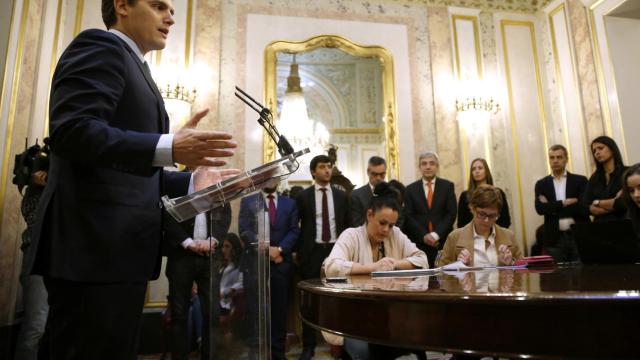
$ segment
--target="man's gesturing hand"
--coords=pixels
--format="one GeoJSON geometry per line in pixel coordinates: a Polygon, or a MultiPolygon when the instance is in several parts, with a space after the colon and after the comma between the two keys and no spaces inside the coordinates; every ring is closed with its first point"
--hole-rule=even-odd
{"type": "Polygon", "coordinates": [[[196,113],[179,131],[174,134],[172,149],[173,161],[190,167],[203,166],[222,166],[226,164],[225,160],[215,159],[218,157],[229,157],[235,155],[233,150],[238,144],[232,140],[231,133],[216,131],[203,131],[195,129],[199,121],[208,114],[209,108],[196,113]]]}

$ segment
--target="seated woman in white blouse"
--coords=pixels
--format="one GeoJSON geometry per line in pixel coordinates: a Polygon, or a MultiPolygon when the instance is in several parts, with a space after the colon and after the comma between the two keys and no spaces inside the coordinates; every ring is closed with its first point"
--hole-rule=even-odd
{"type": "Polygon", "coordinates": [[[330,254],[324,261],[325,274],[329,277],[362,274],[369,274],[374,271],[402,270],[428,267],[427,257],[424,252],[418,249],[398,227],[394,226],[398,218],[398,206],[394,191],[388,187],[388,184],[383,182],[377,186],[370,207],[367,211],[366,221],[364,225],[346,230],[340,235],[330,254]]]}
{"type": "MultiPolygon", "coordinates": [[[[370,207],[367,211],[366,222],[362,226],[345,230],[339,237],[330,254],[325,260],[323,265],[326,275],[330,277],[363,274],[369,274],[374,271],[403,270],[428,267],[428,261],[425,253],[417,248],[399,228],[395,226],[399,213],[396,193],[385,181],[375,187],[370,207]]],[[[410,351],[405,349],[398,349],[386,346],[370,344],[360,340],[344,338],[344,347],[352,359],[388,359],[403,355],[410,351]]],[[[420,353],[424,356],[424,350],[420,353]]]]}
{"type": "Polygon", "coordinates": [[[466,265],[475,267],[482,266],[512,265],[514,261],[521,258],[522,254],[515,240],[515,236],[513,232],[496,224],[501,212],[503,198],[499,189],[489,185],[479,185],[471,196],[469,205],[473,218],[469,224],[450,233],[446,241],[436,266],[442,266],[457,261],[461,261],[466,265]]]}

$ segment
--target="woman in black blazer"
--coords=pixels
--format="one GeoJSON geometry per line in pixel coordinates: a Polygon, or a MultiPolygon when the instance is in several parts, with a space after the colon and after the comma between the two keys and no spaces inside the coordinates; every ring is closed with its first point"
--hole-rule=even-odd
{"type": "Polygon", "coordinates": [[[621,197],[622,193],[622,176],[627,167],[624,166],[621,153],[617,145],[613,139],[607,136],[600,136],[593,140],[591,144],[591,150],[596,166],[596,170],[591,176],[588,182],[583,199],[583,203],[589,210],[590,215],[594,215],[594,222],[622,219],[626,217],[626,207],[621,197]]]}
{"type": "MultiPolygon", "coordinates": [[[[476,158],[471,163],[469,179],[468,185],[468,189],[461,193],[458,203],[458,212],[457,227],[462,228],[472,220],[473,216],[469,208],[469,200],[475,189],[482,184],[494,185],[490,169],[486,160],[482,158],[476,158]]],[[[503,205],[501,209],[500,216],[497,221],[496,224],[504,228],[510,228],[511,222],[509,208],[505,193],[499,188],[497,188],[500,192],[502,196],[502,201],[503,205]]]]}

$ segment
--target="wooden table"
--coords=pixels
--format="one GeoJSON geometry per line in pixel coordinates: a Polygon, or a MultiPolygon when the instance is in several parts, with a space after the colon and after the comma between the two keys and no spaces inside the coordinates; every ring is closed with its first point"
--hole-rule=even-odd
{"type": "Polygon", "coordinates": [[[640,265],[620,265],[616,266],[573,266],[561,267],[545,272],[534,272],[526,270],[489,270],[460,273],[456,276],[443,274],[410,278],[372,278],[368,276],[352,276],[347,283],[329,283],[319,280],[302,281],[298,284],[301,294],[301,315],[304,321],[316,328],[377,343],[403,347],[499,356],[634,358],[640,358],[640,265]]]}

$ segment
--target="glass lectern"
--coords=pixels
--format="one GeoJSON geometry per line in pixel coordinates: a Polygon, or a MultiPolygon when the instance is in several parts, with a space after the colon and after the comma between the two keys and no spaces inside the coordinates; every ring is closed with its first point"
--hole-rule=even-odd
{"type": "MultiPolygon", "coordinates": [[[[209,324],[201,334],[202,338],[199,344],[204,359],[270,359],[270,334],[269,243],[269,220],[263,197],[258,194],[252,194],[266,187],[270,187],[297,170],[298,165],[297,158],[309,152],[305,149],[236,176],[209,187],[183,197],[171,199],[165,196],[162,200],[168,213],[179,222],[192,218],[198,214],[206,213],[208,227],[218,223],[215,218],[222,213],[215,210],[235,200],[240,199],[240,211],[238,216],[232,218],[229,232],[237,235],[228,235],[223,239],[211,239],[209,243],[211,256],[209,257],[210,291],[208,304],[209,324]]],[[[195,319],[199,314],[192,310],[195,319]]],[[[197,339],[197,333],[193,338],[197,339]]]]}

